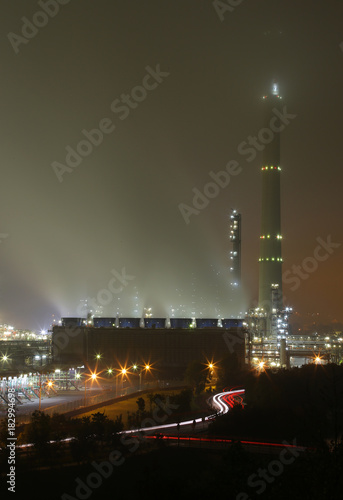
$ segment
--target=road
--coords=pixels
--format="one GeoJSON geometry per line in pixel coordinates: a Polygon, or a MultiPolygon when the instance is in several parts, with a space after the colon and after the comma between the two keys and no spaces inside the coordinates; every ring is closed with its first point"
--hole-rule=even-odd
{"type": "MultiPolygon", "coordinates": [[[[201,436],[197,438],[196,433],[206,429],[211,422],[216,416],[226,414],[236,403],[243,404],[244,389],[234,389],[216,394],[212,399],[212,405],[217,412],[206,417],[193,420],[182,421],[178,424],[176,423],[160,425],[121,432],[127,434],[144,432],[145,438],[156,439],[158,435],[167,443],[178,446],[213,449],[226,449],[228,445],[233,443],[232,439],[209,437],[201,436]]],[[[253,441],[242,439],[240,442],[246,450],[255,453],[262,453],[270,455],[279,454],[281,450],[285,449],[294,450],[294,453],[307,450],[308,448],[285,442],[281,443],[277,443],[253,441]]]]}
{"type": "Polygon", "coordinates": [[[245,389],[234,389],[236,390],[226,391],[216,394],[212,399],[212,405],[215,409],[215,413],[205,417],[192,420],[186,420],[178,423],[164,424],[154,426],[144,427],[121,432],[124,434],[143,432],[148,435],[151,434],[155,434],[159,432],[167,433],[171,435],[182,433],[194,432],[196,430],[201,430],[206,429],[209,423],[218,415],[222,415],[228,412],[236,402],[237,397],[241,402],[245,392],[245,389]]]}
{"type": "MultiPolygon", "coordinates": [[[[156,436],[160,436],[167,441],[178,446],[209,448],[213,449],[226,448],[228,444],[232,443],[232,440],[224,438],[196,437],[195,434],[206,429],[213,419],[220,415],[226,414],[235,404],[243,402],[243,397],[245,393],[245,389],[234,389],[229,391],[224,391],[213,396],[212,403],[215,413],[202,418],[198,418],[194,420],[186,420],[178,423],[164,424],[154,426],[144,427],[123,431],[119,433],[124,435],[144,433],[145,438],[156,439],[156,436]]],[[[280,453],[280,449],[290,448],[299,451],[304,451],[308,448],[298,446],[295,444],[262,442],[241,440],[239,441],[247,449],[252,452],[274,454],[280,453]]],[[[32,446],[32,444],[27,444],[17,447],[22,449],[27,448],[32,446]]],[[[62,441],[68,442],[75,438],[68,438],[62,441]]]]}

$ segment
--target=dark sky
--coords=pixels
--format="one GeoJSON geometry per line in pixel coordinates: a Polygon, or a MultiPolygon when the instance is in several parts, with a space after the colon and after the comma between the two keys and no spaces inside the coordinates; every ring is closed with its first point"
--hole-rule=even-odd
{"type": "MultiPolygon", "coordinates": [[[[245,308],[256,304],[258,285],[258,261],[261,188],[260,178],[261,152],[251,161],[237,151],[241,142],[258,133],[262,125],[261,96],[268,92],[273,78],[277,78],[287,111],[296,115],[281,134],[282,180],[282,213],[284,272],[314,255],[318,237],[342,244],[342,129],[343,33],[342,26],[343,4],[338,0],[244,0],[231,12],[224,12],[222,22],[210,0],[72,0],[47,22],[36,13],[42,10],[37,1],[4,2],[1,18],[1,229],[0,259],[1,265],[0,320],[23,328],[48,328],[52,316],[75,315],[80,300],[103,293],[104,314],[113,315],[118,307],[123,315],[133,315],[136,301],[140,316],[142,307],[151,307],[155,316],[168,315],[173,307],[176,314],[230,315],[234,313],[228,283],[228,214],[233,206],[243,213],[242,264],[245,308]],[[180,202],[192,206],[193,188],[201,190],[212,180],[208,173],[222,171],[230,160],[237,160],[242,170],[196,215],[192,215],[186,225],[179,209],[180,202]],[[60,183],[52,167],[53,162],[65,163],[67,145],[74,148],[85,138],[81,131],[97,128],[105,117],[116,126],[71,173],[65,172],[60,183]],[[148,67],[157,68],[169,75],[126,116],[111,109],[111,102],[142,84],[148,67]],[[120,273],[123,267],[131,277],[121,294],[107,291],[113,268],[120,273]],[[25,42],[8,34],[22,35],[25,18],[45,24],[25,42]]],[[[290,284],[284,283],[285,298],[300,315],[319,312],[322,322],[342,321],[343,245],[339,246],[292,292],[290,284]]]]}

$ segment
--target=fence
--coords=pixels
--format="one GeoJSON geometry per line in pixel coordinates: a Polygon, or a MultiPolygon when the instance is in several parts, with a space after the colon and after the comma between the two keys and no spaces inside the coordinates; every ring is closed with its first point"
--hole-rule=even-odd
{"type": "MultiPolygon", "coordinates": [[[[125,389],[125,394],[117,395],[115,390],[108,390],[93,396],[88,395],[88,389],[86,392],[82,390],[79,397],[68,402],[42,409],[44,413],[51,416],[56,413],[62,414],[63,413],[67,413],[84,408],[86,412],[88,407],[90,409],[95,405],[111,401],[115,402],[134,394],[140,395],[144,392],[155,390],[178,388],[183,384],[179,381],[164,382],[166,381],[161,381],[157,383],[155,382],[142,384],[141,390],[134,386],[125,389]]],[[[23,415],[16,415],[16,422],[20,424],[29,423],[31,420],[31,413],[23,415]]]]}

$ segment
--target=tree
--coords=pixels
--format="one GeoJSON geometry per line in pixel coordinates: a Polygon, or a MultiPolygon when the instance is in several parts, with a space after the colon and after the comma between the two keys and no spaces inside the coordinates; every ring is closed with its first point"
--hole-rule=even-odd
{"type": "Polygon", "coordinates": [[[51,434],[52,440],[57,441],[59,441],[67,437],[70,433],[70,420],[66,418],[64,414],[59,414],[55,413],[51,418],[51,434]]]}
{"type": "Polygon", "coordinates": [[[139,397],[136,402],[137,404],[139,413],[143,414],[145,411],[145,402],[144,398],[140,397],[139,397]]]}
{"type": "Polygon", "coordinates": [[[109,416],[106,416],[104,412],[98,412],[93,414],[92,413],[91,425],[93,433],[93,434],[97,440],[102,441],[104,440],[104,436],[106,432],[106,426],[107,428],[110,421],[108,417],[109,416]]]}
{"type": "Polygon", "coordinates": [[[236,353],[232,353],[227,355],[220,363],[220,370],[218,370],[219,380],[220,385],[224,387],[228,385],[235,385],[241,378],[241,372],[239,360],[236,353]]]}
{"type": "Polygon", "coordinates": [[[203,364],[198,361],[191,361],[188,366],[185,373],[185,378],[186,382],[192,386],[196,393],[199,393],[200,389],[205,386],[206,378],[207,374],[203,364]]]}
{"type": "Polygon", "coordinates": [[[172,404],[177,405],[178,405],[178,407],[177,411],[180,413],[185,412],[189,412],[191,409],[191,405],[193,398],[193,391],[190,389],[184,389],[178,394],[177,394],[170,396],[170,400],[172,404]]]}
{"type": "Polygon", "coordinates": [[[152,407],[154,400],[154,395],[153,393],[149,393],[148,392],[147,397],[149,401],[149,410],[151,414],[152,411],[152,407]]]}
{"type": "Polygon", "coordinates": [[[7,437],[8,439],[8,423],[6,419],[2,419],[1,421],[0,428],[0,447],[5,449],[8,443],[7,437]]]}
{"type": "Polygon", "coordinates": [[[43,412],[38,410],[32,413],[31,420],[27,427],[27,441],[33,443],[39,457],[45,459],[49,457],[50,453],[50,442],[52,439],[52,434],[51,417],[43,412]]]}
{"type": "Polygon", "coordinates": [[[72,419],[72,433],[75,438],[70,443],[70,447],[71,453],[74,459],[79,463],[88,461],[90,457],[94,454],[96,447],[93,437],[92,432],[93,432],[91,418],[89,416],[85,417],[72,419]]]}

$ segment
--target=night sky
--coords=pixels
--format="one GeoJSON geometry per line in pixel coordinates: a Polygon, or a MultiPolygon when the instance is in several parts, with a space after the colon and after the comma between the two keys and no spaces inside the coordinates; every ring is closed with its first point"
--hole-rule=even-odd
{"type": "Polygon", "coordinates": [[[121,292],[105,292],[104,315],[142,315],[142,307],[151,307],[154,316],[167,316],[174,307],[176,316],[189,316],[192,311],[210,317],[237,314],[229,287],[228,230],[230,209],[235,208],[242,213],[242,273],[244,294],[243,309],[256,305],[258,286],[258,264],[261,193],[261,151],[251,161],[237,150],[240,144],[262,128],[262,96],[270,91],[271,83],[276,77],[288,113],[296,115],[281,134],[283,265],[284,272],[313,256],[320,238],[339,244],[317,266],[297,287],[284,283],[285,300],[299,313],[298,321],[308,321],[308,313],[319,313],[315,321],[324,323],[343,322],[342,295],[343,267],[342,196],[342,160],[343,4],[337,0],[316,1],[304,0],[244,0],[231,11],[218,12],[210,0],[70,0],[51,18],[36,14],[43,9],[37,1],[4,2],[1,17],[1,130],[0,321],[22,328],[48,328],[53,316],[76,315],[81,299],[97,297],[98,292],[107,288],[114,269],[128,275],[121,292]],[[239,163],[239,171],[198,214],[192,214],[187,225],[178,206],[182,203],[191,206],[195,188],[201,191],[212,179],[209,172],[220,172],[232,159],[239,163]],[[51,164],[66,164],[67,145],[74,149],[85,137],[82,130],[98,129],[100,121],[113,127],[80,163],[58,178],[51,164]],[[26,27],[24,18],[42,25],[36,34],[26,27]],[[133,92],[139,99],[123,105],[121,96],[133,92]],[[147,77],[147,67],[164,75],[147,77]],[[146,96],[136,88],[148,81],[146,96]]]}

